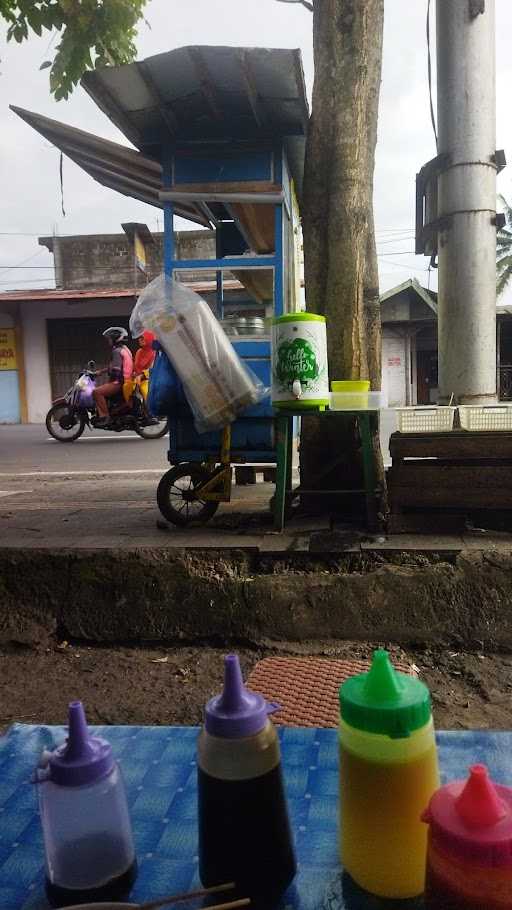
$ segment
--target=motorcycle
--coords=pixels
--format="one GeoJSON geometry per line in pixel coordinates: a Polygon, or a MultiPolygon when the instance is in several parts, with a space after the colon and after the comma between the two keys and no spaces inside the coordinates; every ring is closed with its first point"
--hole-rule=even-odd
{"type": "MultiPolygon", "coordinates": [[[[80,373],[73,385],[64,396],[54,401],[46,417],[46,427],[49,434],[58,442],[72,442],[80,438],[86,428],[95,429],[95,422],[98,417],[93,396],[96,375],[94,361],[90,361],[87,368],[80,373]]],[[[138,377],[130,382],[131,386],[130,397],[127,401],[122,391],[109,399],[109,410],[111,421],[108,426],[97,428],[115,432],[133,431],[145,439],[161,439],[168,431],[168,421],[156,419],[149,414],[145,402],[148,384],[148,371],[144,372],[142,379],[138,377]]]]}

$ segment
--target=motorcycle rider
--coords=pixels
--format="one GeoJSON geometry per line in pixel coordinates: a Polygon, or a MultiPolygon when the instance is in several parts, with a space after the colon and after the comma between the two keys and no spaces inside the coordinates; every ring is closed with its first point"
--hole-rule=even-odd
{"type": "Polygon", "coordinates": [[[152,332],[146,330],[139,336],[133,334],[133,340],[138,342],[139,346],[135,353],[133,361],[133,371],[132,378],[124,383],[123,393],[126,401],[131,402],[132,396],[138,383],[144,402],[146,402],[148,394],[149,384],[149,373],[154,363],[156,352],[152,346],[155,336],[152,332]]]}
{"type": "Polygon", "coordinates": [[[100,370],[99,373],[107,373],[109,381],[95,388],[93,394],[96,406],[98,417],[94,423],[99,427],[107,427],[111,421],[107,400],[122,391],[124,382],[132,378],[133,366],[133,358],[130,350],[124,342],[128,337],[128,331],[122,327],[111,326],[102,333],[111,347],[111,356],[109,364],[104,370],[100,370]]]}
{"type": "Polygon", "coordinates": [[[155,339],[155,334],[145,329],[137,339],[139,346],[134,357],[133,374],[134,378],[143,374],[145,370],[149,370],[153,365],[157,351],[153,350],[152,344],[155,339]]]}

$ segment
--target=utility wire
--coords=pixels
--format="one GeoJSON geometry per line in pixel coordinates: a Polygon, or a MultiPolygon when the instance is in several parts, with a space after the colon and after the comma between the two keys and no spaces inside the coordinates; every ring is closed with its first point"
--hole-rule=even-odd
{"type": "Polygon", "coordinates": [[[392,243],[405,242],[415,238],[413,234],[402,237],[395,237],[387,240],[377,241],[378,246],[389,244],[392,243]]]}
{"type": "Polygon", "coordinates": [[[63,171],[63,155],[62,151],[60,152],[59,169],[60,186],[61,194],[61,206],[62,214],[65,218],[66,214],[64,204],[64,194],[63,171]]]}
{"type": "MultiPolygon", "coordinates": [[[[377,234],[388,233],[400,233],[411,232],[414,230],[414,226],[410,226],[403,228],[392,228],[388,227],[384,228],[379,228],[376,232],[377,234]]],[[[29,232],[0,232],[0,236],[26,236],[30,237],[51,236],[48,234],[29,232]]],[[[60,234],[56,235],[56,239],[65,238],[71,236],[81,236],[76,234],[69,234],[60,234]]],[[[93,236],[95,235],[86,234],[85,236],[93,236]]],[[[120,232],[119,232],[119,236],[123,236],[120,232]]],[[[190,230],[194,230],[197,228],[193,228],[190,230]]]]}
{"type": "Polygon", "coordinates": [[[30,256],[23,260],[15,266],[8,267],[4,269],[4,270],[0,272],[0,276],[4,275],[12,269],[16,267],[23,267],[25,263],[29,262],[35,258],[43,253],[43,249],[39,249],[38,251],[30,256]]]}
{"type": "Polygon", "coordinates": [[[428,0],[427,7],[426,29],[427,45],[427,58],[430,110],[431,118],[436,145],[436,149],[438,149],[438,137],[433,103],[432,80],[431,40],[430,33],[430,22],[431,0],[428,0]]]}
{"type": "Polygon", "coordinates": [[[394,265],[404,270],[422,272],[428,271],[428,268],[421,268],[415,267],[409,264],[400,263],[394,262],[391,260],[385,259],[383,264],[388,265],[394,265]]]}
{"type": "MultiPolygon", "coordinates": [[[[0,285],[6,286],[7,284],[12,286],[8,289],[11,291],[22,291],[25,289],[21,287],[20,288],[20,284],[33,284],[44,280],[41,278],[26,278],[25,280],[21,280],[14,288],[11,281],[0,281],[0,285]]],[[[41,285],[41,290],[48,291],[54,291],[56,288],[49,288],[48,285],[41,285]]],[[[69,291],[69,288],[65,289],[69,291]]]]}

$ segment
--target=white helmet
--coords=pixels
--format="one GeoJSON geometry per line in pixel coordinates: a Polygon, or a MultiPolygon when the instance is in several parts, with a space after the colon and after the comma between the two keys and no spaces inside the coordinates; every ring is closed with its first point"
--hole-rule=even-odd
{"type": "Polygon", "coordinates": [[[122,327],[117,326],[113,326],[108,328],[102,333],[104,337],[111,338],[114,343],[118,343],[128,338],[128,333],[126,329],[122,327]]]}

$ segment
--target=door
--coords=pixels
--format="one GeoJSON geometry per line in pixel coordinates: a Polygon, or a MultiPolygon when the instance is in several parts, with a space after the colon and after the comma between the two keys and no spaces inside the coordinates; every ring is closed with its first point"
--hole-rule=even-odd
{"type": "Polygon", "coordinates": [[[438,357],[436,351],[429,351],[417,350],[417,403],[420,405],[427,405],[435,402],[437,398],[438,380],[437,376],[438,372],[438,357]]]}
{"type": "Polygon", "coordinates": [[[78,374],[87,364],[89,360],[94,360],[99,368],[107,364],[109,357],[109,349],[106,339],[102,337],[102,332],[111,325],[118,325],[128,329],[129,315],[82,318],[60,319],[47,319],[47,325],[52,399],[62,396],[72,385],[78,374]]]}
{"type": "Polygon", "coordinates": [[[404,406],[407,400],[405,360],[406,356],[405,339],[399,335],[386,333],[383,337],[382,360],[382,384],[387,406],[391,408],[404,406]]]}

